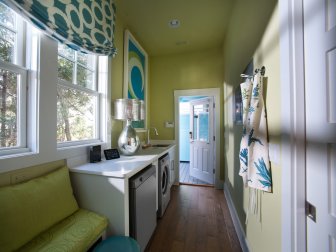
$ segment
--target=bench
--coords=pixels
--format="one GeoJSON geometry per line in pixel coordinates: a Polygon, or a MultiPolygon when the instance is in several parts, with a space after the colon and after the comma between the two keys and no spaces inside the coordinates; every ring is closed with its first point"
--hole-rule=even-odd
{"type": "Polygon", "coordinates": [[[64,166],[45,175],[18,184],[8,185],[0,187],[0,247],[2,252],[18,250],[19,251],[52,251],[83,252],[88,250],[103,234],[107,226],[107,218],[86,210],[79,208],[73,193],[70,181],[68,168],[64,166]]]}

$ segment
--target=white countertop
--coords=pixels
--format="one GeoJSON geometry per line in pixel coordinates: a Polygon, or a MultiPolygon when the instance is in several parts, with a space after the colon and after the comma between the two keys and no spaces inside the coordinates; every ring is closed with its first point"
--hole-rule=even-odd
{"type": "Polygon", "coordinates": [[[121,155],[119,159],[108,160],[102,159],[102,161],[97,163],[88,163],[78,166],[71,168],[69,168],[70,172],[79,173],[91,174],[111,177],[120,178],[128,178],[132,176],[150,164],[156,161],[160,157],[165,154],[169,152],[169,150],[176,145],[172,144],[167,147],[150,147],[146,149],[142,149],[138,151],[135,155],[131,156],[125,156],[121,155]]]}

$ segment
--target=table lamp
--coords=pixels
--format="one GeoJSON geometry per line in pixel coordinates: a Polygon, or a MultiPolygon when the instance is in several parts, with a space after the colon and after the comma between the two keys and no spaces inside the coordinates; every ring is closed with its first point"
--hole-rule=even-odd
{"type": "Polygon", "coordinates": [[[126,125],[122,131],[118,139],[118,147],[122,154],[127,155],[133,155],[139,149],[140,145],[140,141],[135,130],[132,126],[132,121],[137,121],[144,120],[145,116],[144,101],[136,99],[116,99],[114,103],[114,119],[126,121],[126,125]]]}

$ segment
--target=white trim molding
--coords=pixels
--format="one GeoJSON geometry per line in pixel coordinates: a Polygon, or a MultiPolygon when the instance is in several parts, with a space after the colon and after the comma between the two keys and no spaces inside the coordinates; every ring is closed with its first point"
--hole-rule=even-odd
{"type": "Polygon", "coordinates": [[[236,233],[238,237],[240,245],[243,251],[243,252],[247,252],[250,251],[249,248],[245,233],[240,221],[230,193],[228,188],[227,183],[224,183],[224,192],[225,196],[233,223],[235,228],[236,233]]]}
{"type": "Polygon", "coordinates": [[[305,183],[305,104],[304,95],[305,91],[304,86],[304,47],[303,24],[303,1],[294,0],[279,1],[280,17],[280,26],[281,78],[281,116],[282,150],[281,155],[282,165],[282,251],[306,251],[305,183]]]}
{"type": "MultiPolygon", "coordinates": [[[[174,93],[175,118],[175,139],[177,148],[176,149],[176,159],[178,163],[180,159],[179,154],[179,126],[178,128],[179,122],[179,98],[186,96],[210,96],[214,97],[215,109],[214,108],[215,122],[215,135],[216,139],[215,144],[215,179],[214,184],[215,188],[219,189],[223,189],[223,182],[220,178],[220,149],[221,145],[220,132],[220,88],[209,88],[207,89],[201,89],[179,90],[175,90],[174,93]]],[[[178,171],[175,177],[179,178],[178,171]]]]}

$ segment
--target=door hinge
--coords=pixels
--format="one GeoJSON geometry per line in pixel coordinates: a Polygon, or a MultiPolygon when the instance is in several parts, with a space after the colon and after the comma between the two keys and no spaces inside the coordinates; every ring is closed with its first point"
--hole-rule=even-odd
{"type": "Polygon", "coordinates": [[[215,108],[215,103],[213,103],[213,108],[215,108]]]}
{"type": "Polygon", "coordinates": [[[306,200],[305,207],[306,216],[312,220],[316,223],[316,207],[307,201],[306,200]]]}
{"type": "Polygon", "coordinates": [[[215,136],[213,136],[213,141],[215,141],[215,136]]]}
{"type": "Polygon", "coordinates": [[[215,169],[213,169],[213,174],[215,174],[215,169]]]}

